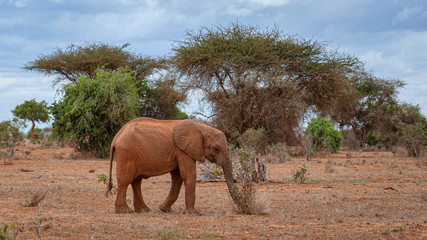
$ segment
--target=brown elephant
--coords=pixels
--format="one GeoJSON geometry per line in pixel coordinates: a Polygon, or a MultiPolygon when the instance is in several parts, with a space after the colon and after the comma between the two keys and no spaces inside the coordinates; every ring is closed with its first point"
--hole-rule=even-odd
{"type": "Polygon", "coordinates": [[[137,118],[124,125],[116,135],[111,144],[109,181],[107,195],[113,186],[111,181],[113,157],[116,159],[116,169],[118,193],[115,204],[115,213],[128,213],[133,212],[126,202],[126,193],[128,185],[131,184],[133,192],[134,211],[138,212],[150,210],[144,202],[141,191],[141,181],[150,177],[164,174],[170,172],[172,181],[169,193],[165,200],[159,207],[163,212],[171,212],[171,205],[177,200],[183,181],[185,188],[185,202],[186,208],[183,213],[197,213],[194,207],[195,203],[196,169],[196,161],[204,162],[205,158],[222,166],[230,194],[232,194],[234,182],[232,175],[232,165],[229,158],[227,141],[223,132],[209,126],[190,120],[157,120],[149,118],[137,118]]]}

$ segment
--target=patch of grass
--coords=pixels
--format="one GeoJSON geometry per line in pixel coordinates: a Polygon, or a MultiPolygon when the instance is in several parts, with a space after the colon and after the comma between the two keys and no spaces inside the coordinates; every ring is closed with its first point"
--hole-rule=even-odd
{"type": "Polygon", "coordinates": [[[189,237],[193,239],[212,239],[221,238],[221,236],[214,234],[193,234],[191,233],[187,235],[189,236],[189,237]]]}
{"type": "Polygon", "coordinates": [[[400,228],[395,228],[390,231],[392,232],[401,232],[406,231],[406,228],[404,227],[398,227],[400,228]]]}
{"type": "Polygon", "coordinates": [[[158,231],[156,235],[158,237],[164,238],[165,239],[172,238],[176,238],[181,236],[181,234],[173,231],[158,231]]]}
{"type": "Polygon", "coordinates": [[[172,239],[176,238],[183,239],[181,238],[200,239],[213,239],[222,238],[221,236],[214,234],[204,234],[184,233],[179,233],[172,230],[165,230],[163,231],[158,231],[155,233],[151,234],[148,236],[140,236],[143,238],[151,238],[172,239]]]}
{"type": "MultiPolygon", "coordinates": [[[[307,179],[303,182],[308,183],[326,183],[335,182],[344,183],[348,182],[359,183],[370,183],[379,182],[377,181],[362,180],[356,179],[345,179],[339,180],[341,179],[336,180],[332,180],[316,179],[307,179]]],[[[295,182],[295,180],[293,179],[282,179],[281,182],[295,182]]]]}
{"type": "Polygon", "coordinates": [[[427,182],[427,179],[424,179],[420,182],[427,182]]]}

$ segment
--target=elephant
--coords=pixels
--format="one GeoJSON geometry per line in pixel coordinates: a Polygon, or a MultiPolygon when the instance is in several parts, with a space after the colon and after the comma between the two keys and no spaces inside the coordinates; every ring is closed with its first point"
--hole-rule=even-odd
{"type": "Polygon", "coordinates": [[[110,169],[107,196],[113,186],[111,178],[113,165],[113,157],[116,161],[117,195],[115,203],[115,213],[146,212],[150,211],[149,207],[144,203],[141,190],[141,180],[151,177],[170,173],[172,181],[169,193],[159,208],[163,212],[171,212],[171,207],[178,197],[183,182],[185,189],[185,208],[184,213],[199,214],[195,207],[196,167],[196,162],[202,162],[206,159],[213,163],[219,164],[223,169],[229,193],[233,196],[234,183],[232,166],[229,156],[227,140],[223,132],[207,125],[198,123],[192,120],[158,120],[150,118],[136,118],[125,124],[118,132],[112,142],[110,150],[110,169]],[[126,191],[130,183],[132,187],[134,211],[126,204],[126,191]]]}

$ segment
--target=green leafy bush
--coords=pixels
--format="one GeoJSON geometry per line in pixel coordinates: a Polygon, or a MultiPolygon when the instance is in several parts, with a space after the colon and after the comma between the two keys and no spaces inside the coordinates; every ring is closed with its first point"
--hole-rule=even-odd
{"type": "Polygon", "coordinates": [[[313,138],[313,142],[317,151],[329,151],[330,153],[334,153],[338,151],[340,147],[342,140],[342,134],[338,130],[334,129],[332,123],[323,117],[313,118],[308,125],[306,132],[308,134],[312,134],[313,138]]]}
{"type": "Polygon", "coordinates": [[[307,171],[307,170],[304,165],[299,171],[297,170],[294,175],[293,178],[294,182],[300,183],[304,183],[306,179],[305,173],[306,175],[307,171]]]}
{"type": "MultiPolygon", "coordinates": [[[[45,133],[44,130],[37,127],[35,127],[34,130],[34,139],[43,139],[45,137],[45,133]]],[[[31,137],[31,129],[27,132],[26,136],[29,140],[31,137]]]]}
{"type": "Polygon", "coordinates": [[[20,120],[16,118],[13,118],[13,120],[9,120],[0,122],[0,147],[5,147],[9,148],[10,153],[10,157],[13,157],[16,144],[23,139],[23,135],[21,131],[26,126],[24,121],[20,120]]]}
{"type": "Polygon", "coordinates": [[[366,136],[365,139],[365,143],[369,145],[369,146],[376,147],[379,149],[380,149],[385,146],[386,142],[386,139],[384,138],[378,133],[374,131],[370,131],[366,136]]]}
{"type": "Polygon", "coordinates": [[[116,71],[110,72],[103,69],[98,69],[92,78],[86,75],[81,76],[76,84],[71,84],[64,87],[63,90],[64,95],[62,101],[53,103],[52,112],[55,120],[52,125],[53,129],[53,135],[61,140],[69,140],[74,143],[78,151],[96,153],[101,157],[107,156],[110,144],[115,135],[124,124],[130,120],[137,117],[139,105],[138,90],[138,86],[142,86],[138,82],[127,69],[120,69],[116,71]]]}
{"type": "Polygon", "coordinates": [[[409,155],[414,156],[418,158],[422,156],[427,149],[427,121],[422,122],[417,122],[413,124],[400,124],[399,129],[402,135],[400,142],[404,143],[409,155]]]}

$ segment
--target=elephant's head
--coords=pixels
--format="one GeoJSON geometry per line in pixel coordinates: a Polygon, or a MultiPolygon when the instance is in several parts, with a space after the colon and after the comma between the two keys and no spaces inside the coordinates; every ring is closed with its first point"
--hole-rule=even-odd
{"type": "Polygon", "coordinates": [[[232,174],[232,165],[230,161],[227,141],[223,132],[209,126],[197,123],[191,120],[185,120],[175,126],[173,134],[175,144],[179,149],[183,151],[196,161],[204,162],[207,158],[210,162],[219,164],[223,169],[228,188],[231,195],[233,197],[234,182],[232,174]]]}

